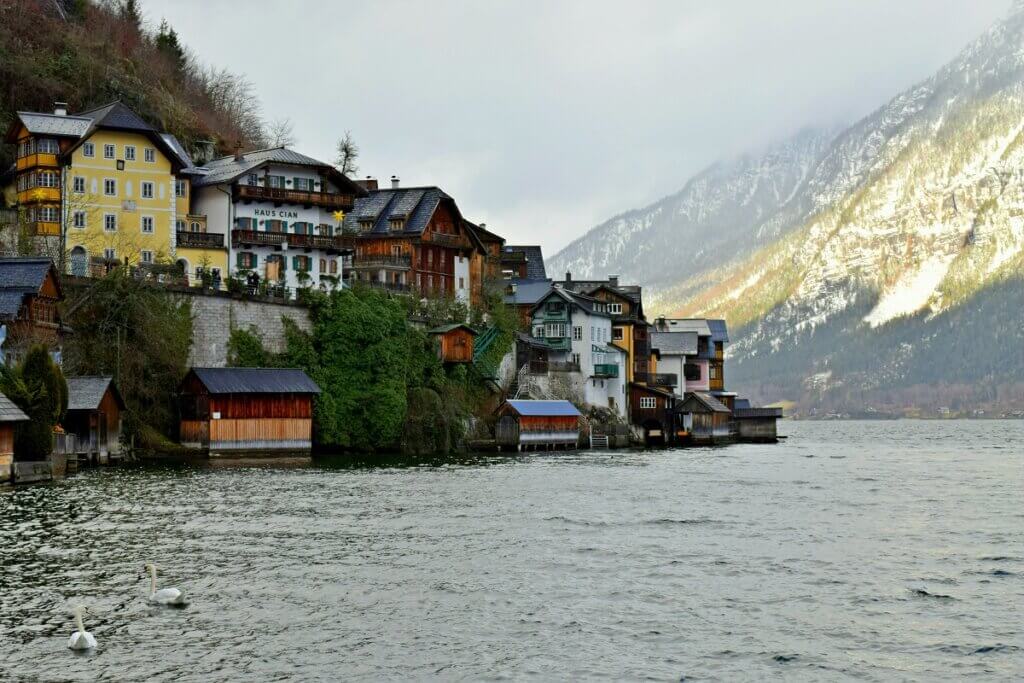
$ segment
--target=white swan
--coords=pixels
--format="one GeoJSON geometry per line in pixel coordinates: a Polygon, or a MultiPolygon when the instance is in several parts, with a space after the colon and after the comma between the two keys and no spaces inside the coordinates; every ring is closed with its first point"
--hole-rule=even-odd
{"type": "Polygon", "coordinates": [[[97,642],[93,635],[85,630],[82,617],[87,608],[80,605],[74,608],[73,612],[78,630],[72,633],[68,642],[68,648],[75,650],[85,650],[92,649],[97,647],[97,642]]]}
{"type": "Polygon", "coordinates": [[[149,570],[151,579],[149,600],[160,604],[169,605],[182,605],[186,604],[185,594],[180,590],[174,587],[157,590],[157,568],[154,564],[150,563],[145,565],[146,569],[149,570]]]}

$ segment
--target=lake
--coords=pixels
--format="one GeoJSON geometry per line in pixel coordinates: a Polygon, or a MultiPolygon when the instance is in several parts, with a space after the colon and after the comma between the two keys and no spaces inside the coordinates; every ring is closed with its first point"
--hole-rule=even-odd
{"type": "Polygon", "coordinates": [[[783,443],[683,450],[591,452],[469,457],[417,464],[400,458],[363,462],[340,458],[299,466],[149,466],[91,470],[60,482],[0,492],[0,679],[21,681],[164,681],[457,679],[856,680],[1022,679],[1024,664],[1024,421],[785,422],[783,443]],[[192,603],[183,609],[153,607],[146,601],[148,560],[162,567],[161,585],[186,589],[192,603]],[[68,610],[80,602],[90,607],[86,625],[100,643],[94,654],[79,656],[65,648],[74,624],[68,610]]]}

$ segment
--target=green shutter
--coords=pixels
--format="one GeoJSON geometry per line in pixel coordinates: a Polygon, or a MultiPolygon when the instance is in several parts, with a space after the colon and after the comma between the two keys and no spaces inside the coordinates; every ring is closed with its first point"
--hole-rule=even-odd
{"type": "Polygon", "coordinates": [[[236,267],[239,268],[244,268],[243,262],[244,264],[243,257],[244,253],[243,252],[239,252],[236,256],[236,267]]]}
{"type": "Polygon", "coordinates": [[[251,256],[251,268],[255,270],[258,264],[258,256],[255,252],[251,256]]]}
{"type": "Polygon", "coordinates": [[[293,269],[297,271],[300,269],[299,266],[299,257],[297,256],[293,256],[292,263],[293,265],[293,269]]]}
{"type": "Polygon", "coordinates": [[[288,231],[288,225],[287,221],[281,221],[281,232],[283,233],[287,233],[288,231]]]}

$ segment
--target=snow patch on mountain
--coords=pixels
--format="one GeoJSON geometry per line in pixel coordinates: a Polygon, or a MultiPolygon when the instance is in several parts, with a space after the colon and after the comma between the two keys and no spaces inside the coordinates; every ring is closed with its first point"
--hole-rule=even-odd
{"type": "Polygon", "coordinates": [[[863,319],[873,328],[882,325],[898,317],[915,314],[923,309],[937,293],[938,286],[945,277],[955,256],[951,255],[941,255],[922,263],[918,269],[906,272],[895,285],[884,293],[872,311],[863,319]]]}

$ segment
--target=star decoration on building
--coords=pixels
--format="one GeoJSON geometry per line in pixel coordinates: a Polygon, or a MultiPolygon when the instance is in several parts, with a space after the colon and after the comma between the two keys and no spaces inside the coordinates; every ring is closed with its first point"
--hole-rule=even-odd
{"type": "Polygon", "coordinates": [[[345,214],[344,212],[339,210],[332,213],[335,220],[339,223],[343,221],[345,214]]]}

